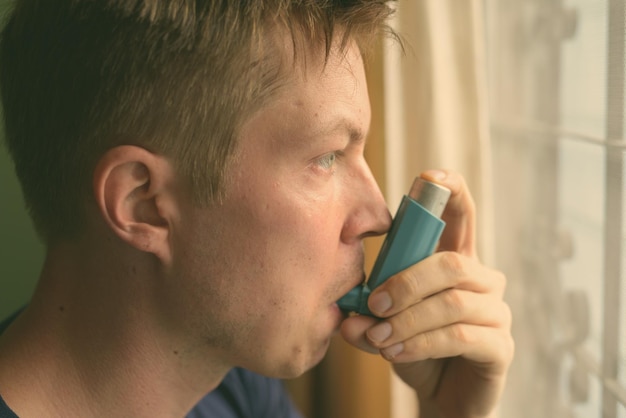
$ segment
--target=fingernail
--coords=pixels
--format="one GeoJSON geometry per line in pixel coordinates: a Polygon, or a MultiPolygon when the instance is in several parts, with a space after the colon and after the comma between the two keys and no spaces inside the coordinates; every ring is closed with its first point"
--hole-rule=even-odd
{"type": "Polygon", "coordinates": [[[388,292],[383,291],[374,293],[370,296],[369,301],[369,307],[373,312],[381,314],[389,310],[392,306],[392,301],[391,297],[388,292]]]}
{"type": "Polygon", "coordinates": [[[404,346],[403,343],[398,343],[391,346],[381,350],[381,355],[388,360],[392,360],[404,350],[404,346]]]}
{"type": "Polygon", "coordinates": [[[383,322],[373,327],[367,331],[367,335],[369,339],[373,342],[380,343],[389,338],[392,332],[392,328],[390,324],[386,322],[383,322]]]}
{"type": "Polygon", "coordinates": [[[434,169],[426,171],[422,174],[426,177],[429,177],[430,179],[440,181],[444,180],[447,176],[447,173],[441,170],[435,170],[434,169]]]}

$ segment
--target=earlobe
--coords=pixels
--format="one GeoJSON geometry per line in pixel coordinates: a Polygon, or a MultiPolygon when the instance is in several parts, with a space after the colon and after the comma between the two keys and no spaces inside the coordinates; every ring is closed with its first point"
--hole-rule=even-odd
{"type": "Polygon", "coordinates": [[[106,152],[99,161],[94,172],[93,182],[95,198],[103,218],[110,228],[125,242],[142,251],[155,254],[163,263],[169,263],[171,252],[169,245],[170,222],[174,215],[175,203],[173,192],[173,172],[170,162],[162,156],[156,155],[141,147],[125,145],[113,148],[106,152]]]}

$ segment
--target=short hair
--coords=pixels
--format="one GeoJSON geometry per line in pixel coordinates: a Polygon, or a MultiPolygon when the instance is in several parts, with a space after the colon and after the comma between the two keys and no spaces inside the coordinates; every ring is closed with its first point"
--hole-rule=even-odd
{"type": "Polygon", "coordinates": [[[286,74],[271,34],[281,29],[292,36],[294,55],[304,42],[314,41],[325,47],[327,59],[334,38],[341,32],[341,48],[354,38],[362,50],[380,33],[393,33],[386,22],[393,10],[388,1],[369,0],[18,0],[1,35],[0,44],[0,85],[5,124],[6,142],[21,184],[26,204],[39,235],[46,241],[66,238],[80,231],[95,164],[105,151],[120,144],[132,144],[169,157],[190,184],[196,204],[208,204],[218,198],[223,188],[225,168],[234,151],[237,130],[253,112],[269,100],[279,87],[286,74]]]}

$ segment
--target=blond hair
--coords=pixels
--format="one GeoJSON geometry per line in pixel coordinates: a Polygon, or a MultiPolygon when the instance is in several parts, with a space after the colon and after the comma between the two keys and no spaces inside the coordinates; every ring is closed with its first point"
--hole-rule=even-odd
{"type": "Polygon", "coordinates": [[[122,144],[133,144],[170,157],[191,185],[196,203],[208,204],[221,194],[225,168],[234,151],[237,128],[280,87],[286,71],[272,46],[270,31],[282,27],[291,35],[295,52],[309,41],[320,42],[328,54],[333,40],[341,28],[341,45],[354,38],[360,46],[367,45],[376,34],[391,31],[385,23],[392,10],[386,1],[342,0],[215,0],[18,0],[2,34],[0,45],[0,79],[7,142],[30,214],[40,235],[47,241],[66,237],[80,230],[84,203],[90,187],[93,168],[106,149],[122,144]]]}

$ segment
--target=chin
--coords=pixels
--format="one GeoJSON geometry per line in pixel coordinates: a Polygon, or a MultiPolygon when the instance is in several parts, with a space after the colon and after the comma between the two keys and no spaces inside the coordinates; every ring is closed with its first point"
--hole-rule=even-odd
{"type": "MultiPolygon", "coordinates": [[[[294,355],[282,369],[278,377],[288,379],[296,378],[302,375],[316,366],[323,360],[328,350],[331,339],[327,338],[314,350],[312,350],[306,358],[302,355],[294,355]]],[[[304,354],[301,351],[300,354],[304,354]]]]}

